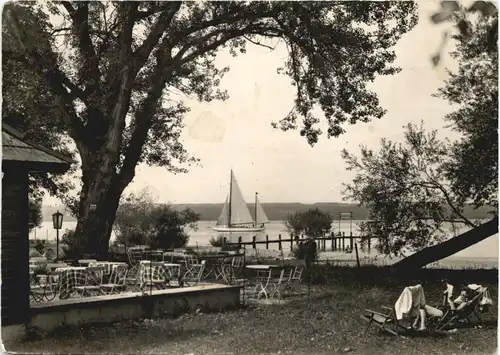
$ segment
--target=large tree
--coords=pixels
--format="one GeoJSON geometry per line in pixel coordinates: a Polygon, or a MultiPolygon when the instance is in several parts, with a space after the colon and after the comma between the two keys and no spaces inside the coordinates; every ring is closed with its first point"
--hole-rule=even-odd
{"type": "Polygon", "coordinates": [[[463,19],[467,24],[468,32],[454,36],[457,45],[456,50],[452,52],[452,57],[458,61],[459,65],[457,72],[450,72],[449,78],[436,96],[442,98],[460,107],[446,116],[446,120],[450,122],[453,128],[462,135],[462,139],[458,140],[454,143],[450,152],[452,157],[448,166],[448,177],[452,183],[455,190],[463,201],[473,202],[476,207],[485,206],[491,207],[493,213],[497,213],[498,201],[498,41],[490,42],[489,37],[490,27],[499,19],[495,16],[483,16],[473,22],[463,19]]]}
{"type": "Polygon", "coordinates": [[[271,38],[285,42],[289,55],[282,72],[290,77],[297,90],[294,110],[279,124],[282,129],[295,128],[298,116],[302,117],[301,133],[313,145],[321,132],[316,126],[318,119],[311,113],[316,106],[322,107],[327,120],[329,137],[341,135],[345,122],[353,123],[382,117],[384,113],[375,94],[365,86],[378,75],[391,75],[399,70],[391,65],[395,58],[393,47],[399,38],[413,27],[417,20],[415,3],[411,2],[86,2],[50,2],[46,7],[53,17],[41,19],[42,28],[35,34],[18,14],[24,10],[32,11],[36,4],[10,4],[4,9],[7,29],[17,41],[17,45],[2,52],[4,56],[30,68],[34,75],[43,77],[43,88],[53,96],[65,131],[75,145],[81,161],[82,179],[76,236],[87,239],[89,251],[105,254],[121,193],[133,179],[136,165],[143,161],[177,171],[174,161],[186,162],[189,158],[178,139],[186,106],[173,100],[172,95],[176,90],[195,95],[201,100],[224,99],[226,93],[217,88],[226,68],[215,68],[214,59],[218,50],[228,47],[232,54],[244,53],[246,44],[266,45],[265,40],[271,38]],[[41,32],[49,33],[48,41],[38,42],[41,32]]]}
{"type": "MultiPolygon", "coordinates": [[[[398,266],[421,267],[452,255],[497,233],[498,227],[497,219],[482,225],[480,221],[471,221],[464,212],[466,202],[447,177],[448,173],[447,168],[455,158],[450,152],[451,143],[440,142],[437,138],[437,131],[426,132],[422,123],[418,126],[409,123],[406,128],[404,141],[398,143],[382,138],[380,150],[376,151],[363,146],[359,157],[343,149],[342,155],[349,169],[356,172],[356,176],[351,183],[345,184],[345,197],[366,206],[369,211],[369,221],[361,223],[362,234],[367,237],[377,238],[376,248],[385,255],[405,256],[408,252],[418,252],[397,264],[398,266]],[[453,232],[449,226],[464,226],[471,231],[449,239],[453,232]]],[[[367,242],[366,237],[362,242],[367,242]]]]}
{"type": "Polygon", "coordinates": [[[420,125],[407,124],[404,141],[398,143],[382,138],[380,148],[377,152],[362,145],[359,157],[343,149],[342,156],[347,165],[347,170],[354,171],[356,175],[351,183],[345,184],[344,196],[366,206],[369,211],[369,221],[361,223],[361,228],[364,235],[379,238],[377,247],[383,254],[400,256],[409,251],[415,251],[442,241],[450,231],[445,229],[449,222],[458,223],[474,228],[475,224],[466,217],[463,212],[464,203],[456,195],[447,180],[445,166],[449,162],[448,151],[450,145],[437,140],[437,131],[426,132],[422,121],[420,125]]]}
{"type": "Polygon", "coordinates": [[[446,116],[452,127],[462,135],[461,139],[457,140],[447,151],[449,158],[444,167],[447,179],[456,199],[460,204],[471,203],[477,208],[483,206],[489,209],[492,219],[484,224],[461,235],[436,245],[425,248],[394,265],[401,268],[418,268],[453,254],[498,233],[498,11],[491,2],[476,1],[467,11],[480,11],[481,15],[472,20],[465,11],[454,13],[454,18],[460,30],[453,38],[456,44],[456,50],[451,54],[458,62],[459,66],[457,72],[450,72],[450,77],[436,95],[460,107],[446,116]]]}
{"type": "Polygon", "coordinates": [[[367,235],[380,237],[379,249],[386,254],[400,254],[406,250],[419,251],[394,265],[401,267],[421,267],[451,255],[498,233],[498,61],[497,38],[491,36],[491,28],[497,24],[497,15],[495,11],[472,20],[463,13],[454,14],[454,19],[463,29],[453,36],[457,45],[452,55],[459,64],[457,72],[449,72],[450,76],[436,96],[446,99],[459,107],[444,118],[450,122],[450,127],[462,134],[459,139],[450,144],[437,141],[436,132],[426,133],[422,126],[408,125],[405,142],[401,145],[383,139],[381,149],[377,153],[363,147],[360,159],[344,150],[343,155],[350,169],[358,171],[356,177],[346,190],[348,196],[368,205],[371,222],[364,225],[367,235]],[[464,205],[472,204],[475,208],[484,207],[489,211],[493,218],[479,227],[462,212],[464,205]],[[471,227],[470,231],[448,240],[449,231],[443,230],[444,223],[450,220],[471,227]]]}

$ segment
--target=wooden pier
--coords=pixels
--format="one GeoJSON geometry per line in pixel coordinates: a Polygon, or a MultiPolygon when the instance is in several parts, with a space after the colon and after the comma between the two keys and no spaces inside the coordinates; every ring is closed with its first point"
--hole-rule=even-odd
{"type": "MultiPolygon", "coordinates": [[[[367,245],[369,252],[371,249],[371,239],[377,239],[373,237],[363,237],[350,235],[346,236],[344,231],[341,235],[334,235],[325,237],[315,238],[314,239],[320,251],[326,251],[328,245],[330,245],[332,251],[354,251],[356,240],[361,241],[362,238],[368,240],[367,245]]],[[[261,240],[257,241],[255,236],[252,237],[252,241],[242,242],[242,236],[238,237],[238,242],[225,242],[224,245],[237,246],[239,247],[248,245],[255,249],[259,245],[265,244],[267,249],[269,249],[269,245],[274,244],[278,244],[278,250],[283,250],[283,244],[290,244],[290,250],[293,250],[294,243],[305,241],[307,239],[293,238],[283,239],[280,233],[278,239],[270,240],[268,235],[266,235],[265,240],[261,240]]]]}

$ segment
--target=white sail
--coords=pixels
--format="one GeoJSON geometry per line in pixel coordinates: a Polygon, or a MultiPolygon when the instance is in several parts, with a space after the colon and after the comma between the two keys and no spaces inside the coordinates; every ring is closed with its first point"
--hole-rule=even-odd
{"type": "Polygon", "coordinates": [[[217,221],[216,225],[221,226],[228,225],[228,217],[229,210],[228,197],[226,197],[225,203],[224,203],[222,211],[217,221]]]}
{"type": "Polygon", "coordinates": [[[260,202],[256,196],[256,224],[258,225],[262,224],[269,223],[268,217],[267,216],[260,202]]]}
{"type": "Polygon", "coordinates": [[[254,221],[246,203],[232,171],[231,172],[231,186],[230,209],[230,214],[231,216],[230,225],[247,224],[253,223],[254,221]]]}

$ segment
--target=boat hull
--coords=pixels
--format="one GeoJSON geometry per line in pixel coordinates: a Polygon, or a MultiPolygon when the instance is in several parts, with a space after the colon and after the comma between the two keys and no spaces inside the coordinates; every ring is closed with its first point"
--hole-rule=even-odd
{"type": "Polygon", "coordinates": [[[219,226],[215,226],[211,228],[218,232],[236,232],[240,233],[245,232],[259,232],[265,230],[265,228],[263,227],[251,227],[247,228],[241,227],[229,227],[219,226]]]}

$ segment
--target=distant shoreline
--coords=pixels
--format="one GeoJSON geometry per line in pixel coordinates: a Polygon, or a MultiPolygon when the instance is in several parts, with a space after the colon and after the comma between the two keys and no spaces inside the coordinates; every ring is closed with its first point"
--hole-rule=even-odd
{"type": "MultiPolygon", "coordinates": [[[[328,213],[332,216],[334,220],[339,220],[340,213],[347,212],[351,212],[353,216],[353,220],[363,221],[369,219],[369,212],[367,208],[350,203],[326,202],[308,204],[298,203],[261,203],[270,221],[285,221],[289,214],[299,211],[313,208],[317,208],[324,212],[328,213]]],[[[216,221],[219,217],[223,206],[222,202],[212,204],[172,204],[173,208],[179,210],[190,208],[201,216],[200,221],[216,221]]],[[[64,221],[71,222],[76,220],[64,206],[52,206],[42,205],[42,221],[47,222],[52,221],[52,214],[60,210],[64,215],[64,221]]],[[[474,209],[470,206],[464,207],[464,215],[470,219],[488,219],[488,209],[484,208],[474,209]]],[[[252,215],[254,208],[253,204],[249,203],[248,206],[252,215]]]]}

